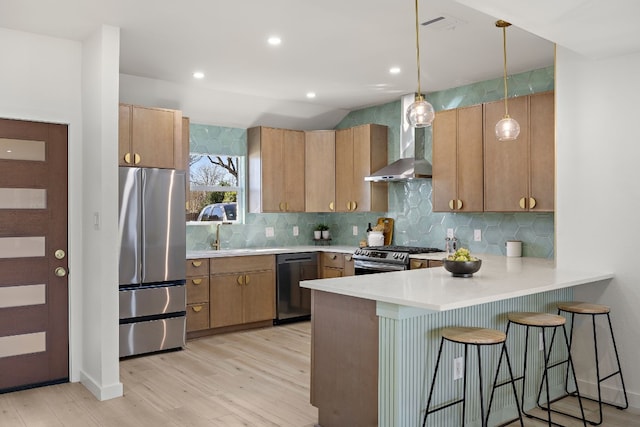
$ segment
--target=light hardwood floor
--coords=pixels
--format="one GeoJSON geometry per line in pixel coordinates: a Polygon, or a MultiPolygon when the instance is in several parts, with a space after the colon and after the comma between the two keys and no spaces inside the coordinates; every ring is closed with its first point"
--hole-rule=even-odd
{"type": "MultiPolygon", "coordinates": [[[[317,410],[309,404],[310,336],[310,322],[304,322],[276,327],[228,334],[188,341],[186,350],[130,359],[120,363],[121,380],[124,385],[124,396],[100,403],[79,383],[70,383],[0,395],[0,426],[76,426],[80,427],[99,426],[111,427],[202,426],[212,427],[267,426],[312,427],[317,420],[317,410]]],[[[634,410],[621,411],[607,407],[603,427],[627,427],[640,425],[640,411],[634,410]]],[[[543,426],[547,424],[525,419],[525,426],[543,426]]],[[[576,420],[565,423],[568,427],[581,426],[576,420]]]]}

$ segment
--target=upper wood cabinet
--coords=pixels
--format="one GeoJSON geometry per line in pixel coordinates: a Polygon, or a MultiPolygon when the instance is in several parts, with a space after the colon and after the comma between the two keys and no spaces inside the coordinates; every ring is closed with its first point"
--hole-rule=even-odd
{"type": "Polygon", "coordinates": [[[509,115],[520,123],[521,131],[516,141],[498,141],[495,135],[495,124],[504,116],[504,101],[499,101],[485,104],[484,157],[484,210],[494,212],[514,212],[529,211],[552,212],[554,208],[554,101],[553,91],[539,94],[508,99],[509,115]]]}
{"type": "Polygon", "coordinates": [[[124,104],[120,104],[119,109],[119,165],[124,166],[150,167],[174,169],[184,169],[184,156],[182,134],[182,111],[166,109],[144,107],[124,104]]]}
{"type": "Polygon", "coordinates": [[[437,112],[433,125],[433,176],[432,180],[433,198],[433,212],[483,212],[483,113],[481,104],[468,107],[437,112]]]}
{"type": "Polygon", "coordinates": [[[387,184],[382,182],[368,182],[363,179],[373,172],[387,165],[387,127],[375,124],[369,124],[336,131],[336,167],[336,176],[335,187],[336,197],[335,210],[340,212],[387,211],[387,184]]]}
{"type": "Polygon", "coordinates": [[[249,211],[253,213],[264,212],[305,212],[305,149],[304,132],[291,130],[261,127],[247,129],[249,168],[249,211]]]}
{"type": "Polygon", "coordinates": [[[335,140],[335,131],[331,130],[329,131],[309,131],[305,132],[305,208],[306,212],[331,212],[335,210],[335,194],[336,186],[335,169],[336,163],[335,140]]]}

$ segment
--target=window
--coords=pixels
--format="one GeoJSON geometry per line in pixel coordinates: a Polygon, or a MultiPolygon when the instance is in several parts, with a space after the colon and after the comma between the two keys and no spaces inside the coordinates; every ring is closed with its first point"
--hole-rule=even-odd
{"type": "Polygon", "coordinates": [[[189,165],[190,169],[190,190],[187,205],[188,212],[187,219],[191,221],[198,221],[239,222],[243,208],[243,177],[244,157],[240,156],[215,155],[209,154],[190,153],[189,165]]]}

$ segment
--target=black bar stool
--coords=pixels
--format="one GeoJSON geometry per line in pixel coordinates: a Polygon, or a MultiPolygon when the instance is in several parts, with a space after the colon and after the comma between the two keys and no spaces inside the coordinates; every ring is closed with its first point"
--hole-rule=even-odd
{"type": "MultiPolygon", "coordinates": [[[[574,320],[574,315],[587,315],[591,316],[596,368],[598,399],[594,399],[582,396],[583,398],[593,401],[598,402],[599,408],[599,421],[589,420],[592,425],[599,425],[603,422],[602,405],[604,404],[615,407],[619,409],[624,409],[628,408],[628,400],[616,344],[610,317],[610,307],[599,304],[593,304],[582,302],[566,302],[558,304],[558,314],[569,313],[571,322],[569,338],[569,345],[571,346],[573,342],[574,320]],[[617,364],[617,370],[607,376],[601,377],[599,362],[599,357],[597,336],[596,329],[596,316],[606,316],[617,364]],[[617,375],[619,375],[624,397],[624,405],[602,401],[601,386],[602,382],[617,375]]],[[[567,388],[568,378],[568,370],[564,386],[567,388]]]]}
{"type": "Polygon", "coordinates": [[[467,367],[468,346],[472,345],[477,347],[480,406],[482,421],[482,426],[486,427],[488,422],[488,413],[485,418],[482,381],[481,346],[486,345],[495,345],[502,344],[502,348],[499,365],[504,354],[506,360],[513,387],[513,392],[521,425],[524,426],[522,418],[519,410],[518,399],[514,383],[510,360],[505,346],[506,334],[498,330],[474,327],[452,327],[441,330],[441,338],[436,365],[433,378],[431,385],[422,426],[425,427],[428,415],[433,413],[450,407],[462,403],[462,425],[464,426],[466,403],[467,367]],[[432,398],[442,354],[443,346],[445,341],[464,345],[464,364],[463,387],[463,394],[462,398],[442,405],[434,409],[430,409],[432,398]]]}
{"type": "Polygon", "coordinates": [[[549,370],[555,367],[568,363],[567,373],[570,368],[575,380],[575,372],[569,349],[570,347],[569,341],[564,326],[567,320],[562,316],[546,313],[530,312],[516,312],[508,314],[508,322],[506,331],[507,335],[512,323],[518,325],[526,327],[523,372],[522,376],[515,378],[515,381],[522,380],[522,393],[520,405],[520,410],[528,417],[548,422],[549,426],[555,425],[562,426],[562,425],[552,421],[551,413],[553,412],[572,417],[582,421],[584,426],[586,427],[586,419],[584,414],[584,410],[578,388],[577,382],[575,383],[576,391],[573,395],[577,396],[580,408],[581,417],[561,412],[551,408],[552,403],[566,396],[555,399],[552,402],[550,398],[549,375],[549,370]],[[547,412],[547,419],[525,412],[524,407],[527,373],[527,360],[529,337],[529,332],[531,327],[540,328],[542,331],[543,356],[544,362],[544,371],[540,384],[537,397],[538,406],[547,412]],[[563,333],[568,355],[567,359],[553,364],[549,361],[556,334],[558,328],[561,328],[563,333]],[[541,406],[540,401],[543,385],[546,391],[546,397],[547,407],[541,406]],[[547,346],[545,331],[549,328],[553,328],[551,343],[547,346]]]}

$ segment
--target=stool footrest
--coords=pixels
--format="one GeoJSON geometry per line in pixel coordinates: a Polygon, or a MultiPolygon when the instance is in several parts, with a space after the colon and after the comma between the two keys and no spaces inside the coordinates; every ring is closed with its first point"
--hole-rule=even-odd
{"type": "Polygon", "coordinates": [[[442,410],[460,403],[464,402],[464,399],[460,399],[446,404],[443,404],[439,406],[426,412],[429,414],[442,410]]]}
{"type": "MultiPolygon", "coordinates": [[[[573,397],[576,395],[569,393],[571,394],[564,395],[554,399],[549,402],[546,407],[538,403],[538,407],[543,410],[552,412],[557,414],[576,419],[583,422],[583,423],[587,422],[593,425],[599,425],[602,421],[598,423],[590,420],[585,417],[584,418],[570,413],[551,408],[551,404],[555,403],[559,401],[568,397],[573,397]]],[[[580,395],[577,399],[584,399],[586,398],[580,395]]]]}

